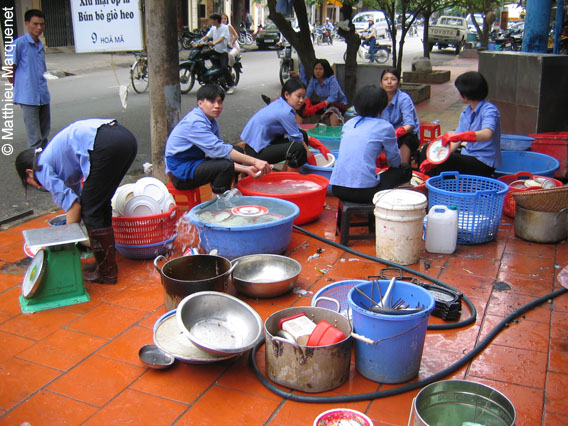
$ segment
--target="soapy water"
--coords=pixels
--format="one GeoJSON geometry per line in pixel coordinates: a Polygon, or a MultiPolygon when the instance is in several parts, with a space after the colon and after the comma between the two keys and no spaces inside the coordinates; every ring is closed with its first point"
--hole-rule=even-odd
{"type": "Polygon", "coordinates": [[[306,180],[285,179],[277,182],[269,181],[254,181],[246,187],[259,193],[281,194],[290,194],[310,192],[320,190],[324,187],[314,182],[306,180]]]}

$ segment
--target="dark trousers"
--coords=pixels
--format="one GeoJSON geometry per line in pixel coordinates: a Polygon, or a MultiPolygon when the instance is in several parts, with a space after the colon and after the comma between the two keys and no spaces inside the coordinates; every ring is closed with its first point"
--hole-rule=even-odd
{"type": "MultiPolygon", "coordinates": [[[[438,165],[426,174],[430,176],[436,176],[443,172],[450,171],[456,171],[462,174],[490,177],[494,174],[495,168],[489,166],[472,156],[459,153],[452,153],[448,159],[445,162],[438,165]]],[[[420,163],[426,159],[426,146],[420,151],[420,163]]]]}
{"type": "Polygon", "coordinates": [[[372,204],[373,197],[378,192],[384,190],[391,189],[410,180],[412,176],[412,170],[407,164],[403,164],[397,168],[391,167],[380,175],[380,181],[378,186],[367,188],[353,188],[334,185],[332,187],[333,194],[338,198],[344,201],[366,204],[372,204]]]}
{"type": "MultiPolygon", "coordinates": [[[[250,156],[263,160],[271,164],[275,164],[286,160],[291,168],[298,168],[307,162],[307,153],[303,144],[299,142],[293,142],[283,136],[279,136],[275,140],[271,141],[269,145],[258,153],[247,144],[245,147],[245,153],[250,156]]],[[[305,141],[307,142],[307,135],[303,132],[305,141]]]]}
{"type": "Polygon", "coordinates": [[[376,49],[375,48],[376,43],[376,39],[374,36],[368,39],[369,48],[369,52],[370,62],[374,62],[375,58],[374,57],[376,49]]]}
{"type": "Polygon", "coordinates": [[[95,138],[93,150],[89,152],[90,158],[90,172],[84,183],[80,198],[82,219],[89,231],[105,228],[112,226],[112,215],[111,200],[117,188],[133,162],[137,153],[137,143],[133,134],[128,129],[116,123],[113,125],[107,124],[100,127],[95,138]]]}
{"type": "Polygon", "coordinates": [[[233,180],[235,176],[234,162],[226,159],[207,159],[195,167],[193,178],[187,181],[181,180],[174,176],[171,177],[172,184],[176,189],[183,190],[187,190],[194,189],[206,184],[210,184],[213,193],[217,194],[221,194],[230,189],[233,180]]]}
{"type": "Polygon", "coordinates": [[[229,64],[229,60],[228,53],[226,52],[216,52],[216,57],[220,67],[221,67],[224,72],[225,78],[225,79],[230,87],[234,85],[233,79],[231,74],[231,70],[228,65],[229,64]]]}
{"type": "Polygon", "coordinates": [[[419,139],[417,135],[411,132],[412,133],[407,133],[399,138],[397,139],[397,143],[399,147],[399,148],[403,145],[407,145],[412,153],[416,152],[418,149],[420,144],[419,139]]]}
{"type": "Polygon", "coordinates": [[[28,148],[44,148],[47,144],[50,131],[50,105],[48,104],[36,106],[37,105],[32,105],[20,104],[21,110],[22,108],[24,122],[28,139],[28,148]]]}

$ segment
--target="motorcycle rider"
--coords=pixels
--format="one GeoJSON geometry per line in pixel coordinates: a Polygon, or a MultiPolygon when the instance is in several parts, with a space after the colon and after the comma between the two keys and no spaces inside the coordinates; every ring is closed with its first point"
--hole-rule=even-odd
{"type": "Polygon", "coordinates": [[[234,84],[229,66],[229,58],[228,54],[230,51],[229,42],[230,44],[230,34],[228,26],[223,24],[221,15],[214,13],[209,16],[209,25],[211,26],[208,32],[201,40],[205,42],[206,40],[209,46],[213,47],[216,53],[216,56],[220,66],[223,70],[228,87],[227,94],[231,94],[234,93],[234,84]]]}
{"type": "Polygon", "coordinates": [[[369,46],[369,53],[370,63],[373,63],[375,61],[374,54],[375,56],[376,35],[377,29],[375,25],[374,20],[370,17],[368,27],[366,30],[360,31],[361,37],[366,39],[366,42],[369,46]],[[364,35],[365,32],[368,32],[368,34],[364,35]]]}
{"type": "Polygon", "coordinates": [[[240,46],[238,42],[238,35],[236,31],[233,26],[229,22],[228,14],[224,13],[222,15],[222,24],[227,25],[230,34],[229,49],[230,47],[229,58],[229,66],[233,66],[240,51],[240,46]]]}

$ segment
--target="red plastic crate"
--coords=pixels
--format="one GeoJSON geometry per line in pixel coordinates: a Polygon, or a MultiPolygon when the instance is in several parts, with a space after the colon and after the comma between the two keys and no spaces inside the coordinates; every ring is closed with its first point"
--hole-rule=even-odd
{"type": "Polygon", "coordinates": [[[424,144],[428,143],[437,138],[441,135],[441,128],[439,123],[421,122],[420,125],[420,145],[424,145],[424,144]]]}
{"type": "Polygon", "coordinates": [[[172,182],[168,182],[166,186],[171,195],[173,196],[177,206],[178,206],[178,216],[189,210],[195,206],[201,203],[200,192],[199,188],[191,190],[181,190],[177,189],[173,186],[172,182]]]}
{"type": "Polygon", "coordinates": [[[568,177],[568,132],[548,132],[550,133],[533,134],[527,135],[536,139],[532,145],[531,150],[534,152],[542,153],[556,158],[560,163],[560,167],[556,172],[554,176],[560,178],[564,178],[568,177]]]}
{"type": "Polygon", "coordinates": [[[112,224],[116,243],[121,245],[138,246],[160,243],[173,238],[176,232],[177,213],[177,206],[175,206],[167,212],[151,216],[137,217],[112,217],[112,224]]]}

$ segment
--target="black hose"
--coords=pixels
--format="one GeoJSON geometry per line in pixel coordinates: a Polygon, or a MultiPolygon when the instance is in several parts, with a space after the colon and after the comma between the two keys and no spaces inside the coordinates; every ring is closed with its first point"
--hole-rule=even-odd
{"type": "MultiPolygon", "coordinates": [[[[309,236],[327,244],[363,258],[384,264],[388,266],[398,268],[433,282],[436,284],[455,291],[459,291],[457,289],[433,277],[403,265],[400,265],[393,262],[360,252],[320,236],[295,225],[294,224],[293,228],[309,236]]],[[[476,320],[477,312],[475,307],[469,298],[465,295],[463,295],[463,299],[472,314],[467,319],[452,323],[444,324],[428,324],[428,330],[446,330],[460,328],[473,324],[476,320]]]]}
{"type": "Polygon", "coordinates": [[[568,292],[568,290],[563,288],[547,295],[539,298],[521,307],[510,314],[497,325],[482,341],[463,357],[452,365],[437,373],[422,380],[384,391],[381,391],[351,395],[333,396],[309,396],[294,394],[293,391],[284,391],[273,384],[262,375],[256,363],[256,354],[260,346],[265,342],[261,342],[252,350],[250,359],[251,367],[257,377],[265,387],[282,398],[298,402],[311,403],[343,403],[377,399],[397,395],[420,388],[439,380],[451,374],[466,364],[474,358],[487,347],[492,340],[513,320],[530,310],[548,301],[568,292]]]}

